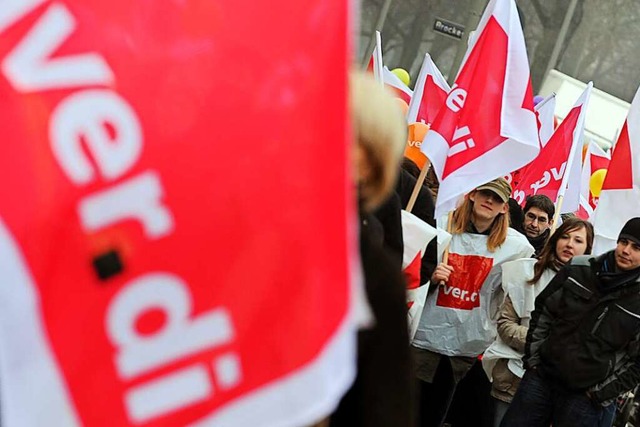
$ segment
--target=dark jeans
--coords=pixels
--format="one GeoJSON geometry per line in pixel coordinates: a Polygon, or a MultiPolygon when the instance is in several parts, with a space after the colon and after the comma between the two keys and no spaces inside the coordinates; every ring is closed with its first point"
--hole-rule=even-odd
{"type": "Polygon", "coordinates": [[[418,380],[419,385],[420,405],[419,412],[420,414],[419,427],[440,427],[444,421],[455,391],[456,385],[450,363],[445,356],[440,359],[432,384],[424,381],[418,380]]]}
{"type": "Polygon", "coordinates": [[[555,427],[599,427],[601,420],[605,414],[604,408],[594,403],[583,393],[568,390],[553,380],[546,377],[536,370],[528,370],[525,374],[515,395],[501,423],[501,427],[547,427],[551,424],[555,427]]]}
{"type": "Polygon", "coordinates": [[[617,404],[613,403],[608,406],[603,408],[603,412],[601,420],[600,419],[599,427],[612,427],[616,414],[616,405],[617,404]]]}
{"type": "Polygon", "coordinates": [[[445,419],[445,425],[449,424],[453,427],[493,427],[493,413],[494,406],[490,395],[491,389],[491,383],[484,370],[480,361],[477,361],[466,374],[462,379],[457,386],[450,406],[445,419]]]}

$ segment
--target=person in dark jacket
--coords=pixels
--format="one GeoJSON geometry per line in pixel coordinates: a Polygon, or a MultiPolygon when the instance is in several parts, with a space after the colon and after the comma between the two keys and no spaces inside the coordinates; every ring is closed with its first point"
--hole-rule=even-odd
{"type": "Polygon", "coordinates": [[[546,195],[534,195],[527,198],[523,209],[524,213],[523,228],[525,234],[530,244],[534,247],[535,251],[534,256],[537,257],[541,251],[549,237],[553,222],[555,211],[554,203],[546,195]]]}
{"type": "Polygon", "coordinates": [[[351,77],[351,103],[355,137],[352,156],[354,173],[357,183],[360,213],[360,255],[367,300],[374,318],[369,328],[361,330],[358,335],[357,377],[330,418],[329,427],[411,427],[413,423],[414,384],[410,367],[409,335],[407,322],[406,287],[401,271],[401,259],[388,248],[398,244],[388,237],[389,226],[381,223],[379,219],[389,218],[389,224],[397,223],[394,205],[399,209],[399,203],[387,199],[393,191],[406,139],[406,123],[394,99],[377,82],[362,73],[354,73],[351,77]],[[386,211],[374,213],[386,200],[389,204],[386,211]]]}
{"type": "Polygon", "coordinates": [[[527,336],[524,359],[526,371],[519,388],[502,422],[501,427],[549,427],[598,426],[605,415],[605,409],[619,395],[634,388],[640,380],[640,216],[628,221],[619,233],[616,249],[597,257],[583,256],[574,257],[570,263],[562,268],[536,300],[527,336]]]}

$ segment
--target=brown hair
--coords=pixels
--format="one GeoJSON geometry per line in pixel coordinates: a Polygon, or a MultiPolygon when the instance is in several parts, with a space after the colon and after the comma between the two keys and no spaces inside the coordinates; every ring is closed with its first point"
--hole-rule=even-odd
{"type": "MultiPolygon", "coordinates": [[[[473,207],[474,202],[470,199],[470,195],[475,194],[476,190],[474,190],[465,196],[463,204],[454,211],[451,227],[451,234],[461,234],[467,231],[468,226],[472,219],[473,207]]],[[[509,226],[508,213],[506,214],[501,213],[493,220],[487,243],[487,248],[490,252],[494,252],[498,248],[505,242],[509,226]]]]}
{"type": "Polygon", "coordinates": [[[534,266],[534,275],[532,279],[526,282],[533,285],[540,279],[544,271],[548,268],[552,268],[557,270],[564,264],[557,258],[556,251],[557,243],[563,235],[584,228],[586,232],[587,247],[584,254],[590,254],[592,249],[594,234],[592,223],[579,218],[575,217],[566,220],[557,228],[547,241],[539,255],[538,260],[534,266]]]}

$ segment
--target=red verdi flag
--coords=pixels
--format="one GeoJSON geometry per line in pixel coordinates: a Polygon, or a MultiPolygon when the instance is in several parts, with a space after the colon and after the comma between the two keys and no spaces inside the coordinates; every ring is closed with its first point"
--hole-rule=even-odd
{"type": "Polygon", "coordinates": [[[0,153],[0,368],[3,426],[305,426],[331,412],[354,376],[354,328],[350,313],[350,268],[354,245],[346,156],[348,144],[346,93],[348,3],[331,0],[320,3],[275,1],[262,5],[245,0],[171,2],[7,0],[0,10],[0,127],[4,130],[0,153]]]}
{"type": "Polygon", "coordinates": [[[550,139],[543,146],[538,157],[526,167],[517,186],[514,190],[514,198],[522,203],[527,196],[539,194],[546,195],[555,203],[561,195],[566,197],[561,208],[561,212],[573,212],[579,210],[581,160],[580,156],[582,145],[585,119],[592,86],[590,81],[586,88],[576,102],[563,121],[554,132],[550,139]]]}
{"type": "Polygon", "coordinates": [[[444,106],[434,120],[421,148],[431,161],[440,183],[436,207],[436,216],[452,210],[463,195],[477,186],[518,169],[533,160],[539,151],[536,122],[530,83],[529,68],[523,34],[514,0],[491,0],[487,6],[455,82],[445,101],[444,106]]]}

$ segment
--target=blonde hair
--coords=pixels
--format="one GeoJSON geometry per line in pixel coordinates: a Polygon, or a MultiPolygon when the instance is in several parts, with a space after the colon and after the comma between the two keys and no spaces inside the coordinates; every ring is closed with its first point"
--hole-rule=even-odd
{"type": "Polygon", "coordinates": [[[364,204],[365,209],[371,210],[380,205],[392,190],[400,168],[400,163],[406,142],[407,126],[401,110],[394,98],[383,86],[365,73],[353,71],[350,76],[351,110],[355,143],[359,145],[364,151],[372,173],[368,180],[361,183],[360,196],[364,204]]]}
{"type": "MultiPolygon", "coordinates": [[[[466,195],[461,206],[454,211],[451,227],[451,234],[461,234],[467,231],[468,226],[472,219],[474,202],[468,197],[477,191],[475,190],[466,195]]],[[[501,213],[494,219],[491,225],[489,236],[487,242],[487,248],[490,252],[494,252],[506,241],[509,225],[508,211],[506,214],[501,213]]]]}

